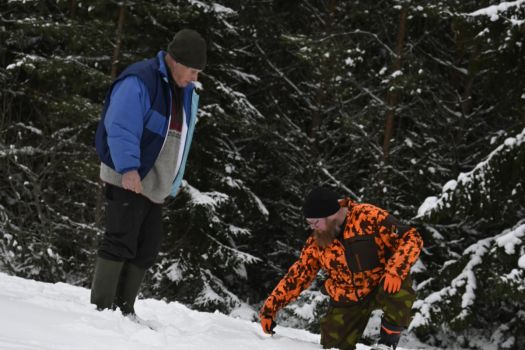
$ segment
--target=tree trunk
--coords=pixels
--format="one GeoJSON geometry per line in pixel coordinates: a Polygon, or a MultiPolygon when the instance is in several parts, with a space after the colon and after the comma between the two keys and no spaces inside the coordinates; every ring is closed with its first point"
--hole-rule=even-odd
{"type": "MultiPolygon", "coordinates": [[[[119,7],[118,17],[118,21],[115,40],[115,44],[113,52],[111,72],[110,72],[112,79],[116,79],[119,60],[121,44],[122,40],[122,34],[125,12],[126,4],[124,1],[119,7]]],[[[99,179],[99,183],[101,188],[98,192],[96,197],[95,220],[96,225],[100,227],[102,223],[103,212],[104,192],[105,188],[103,183],[99,179]]]]}
{"type": "MultiPolygon", "coordinates": [[[[525,128],[525,103],[522,102],[521,115],[522,124],[525,128]]],[[[521,30],[524,36],[525,36],[525,25],[522,25],[521,28],[521,30]]]]}
{"type": "Polygon", "coordinates": [[[126,4],[125,2],[120,5],[118,17],[118,22],[115,40],[115,46],[114,46],[112,62],[111,77],[114,78],[117,76],[117,72],[119,60],[120,51],[122,39],[122,32],[124,21],[126,4]]]}
{"type": "MultiPolygon", "coordinates": [[[[316,153],[318,152],[317,145],[317,133],[322,124],[323,114],[323,106],[327,98],[326,93],[327,86],[331,83],[332,73],[331,75],[329,70],[323,77],[324,79],[319,82],[319,88],[315,97],[315,102],[316,110],[312,111],[312,118],[308,135],[314,141],[312,150],[316,153]]],[[[326,4],[326,8],[327,14],[324,28],[325,32],[329,34],[334,31],[333,27],[336,8],[338,1],[336,0],[329,0],[326,4]]],[[[329,69],[332,67],[333,61],[333,54],[324,62],[325,67],[329,69]]]]}
{"type": "Polygon", "coordinates": [[[69,10],[70,18],[74,18],[76,16],[77,8],[77,1],[75,0],[70,0],[70,8],[69,10]]]}
{"type": "MultiPolygon", "coordinates": [[[[392,139],[394,132],[394,124],[395,108],[397,107],[398,99],[398,94],[397,90],[391,88],[394,87],[396,78],[394,78],[392,84],[387,93],[387,101],[388,111],[387,109],[383,145],[383,158],[386,162],[389,156],[391,139],[392,139]]],[[[397,36],[396,48],[395,49],[396,57],[393,63],[393,72],[400,70],[402,66],[402,54],[405,40],[408,8],[403,7],[400,13],[399,24],[399,28],[397,36]]]]}

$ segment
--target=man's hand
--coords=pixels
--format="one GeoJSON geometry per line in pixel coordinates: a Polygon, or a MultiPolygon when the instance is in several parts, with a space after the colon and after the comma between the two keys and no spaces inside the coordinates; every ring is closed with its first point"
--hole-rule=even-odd
{"type": "Polygon", "coordinates": [[[381,278],[384,279],[384,290],[389,293],[396,293],[400,290],[402,282],[401,278],[396,275],[391,274],[389,273],[385,273],[385,275],[381,278]]]}
{"type": "Polygon", "coordinates": [[[276,327],[276,324],[273,319],[269,317],[261,316],[261,325],[263,330],[266,334],[270,334],[272,335],[276,333],[272,330],[276,327]]]}
{"type": "Polygon", "coordinates": [[[138,194],[142,193],[142,186],[140,177],[137,171],[135,170],[131,170],[133,171],[126,172],[122,177],[122,187],[127,190],[134,192],[138,194]]]}

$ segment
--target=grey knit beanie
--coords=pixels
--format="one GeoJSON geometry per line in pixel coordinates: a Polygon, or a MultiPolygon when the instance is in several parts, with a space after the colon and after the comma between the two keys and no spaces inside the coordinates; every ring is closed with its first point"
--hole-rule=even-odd
{"type": "Polygon", "coordinates": [[[182,29],[176,33],[173,39],[169,44],[168,48],[168,52],[174,60],[188,67],[200,70],[203,70],[206,64],[207,58],[207,54],[206,43],[202,36],[196,31],[189,29],[182,29]]]}

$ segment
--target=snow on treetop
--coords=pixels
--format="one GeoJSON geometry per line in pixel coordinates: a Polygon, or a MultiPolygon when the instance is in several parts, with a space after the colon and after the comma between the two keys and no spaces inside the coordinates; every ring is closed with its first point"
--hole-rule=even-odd
{"type": "Polygon", "coordinates": [[[481,188],[486,188],[486,173],[491,167],[491,161],[497,156],[520,146],[525,143],[525,128],[522,132],[515,137],[509,137],[499,146],[495,150],[491,152],[485,160],[479,163],[469,172],[459,174],[457,180],[450,180],[443,186],[441,195],[438,197],[433,196],[427,197],[421,206],[419,207],[416,218],[419,218],[425,216],[429,216],[432,212],[443,208],[452,197],[458,187],[462,185],[465,189],[474,182],[474,180],[480,181],[481,188]]]}
{"type": "Polygon", "coordinates": [[[224,201],[228,200],[229,196],[223,193],[217,192],[216,191],[212,192],[202,192],[187,183],[187,181],[183,181],[183,188],[187,191],[191,198],[190,203],[195,206],[201,205],[206,206],[212,207],[214,208],[224,202],[224,201]]]}
{"type": "Polygon", "coordinates": [[[213,3],[210,5],[200,1],[196,0],[189,0],[190,3],[195,6],[201,8],[206,12],[213,12],[218,14],[227,15],[233,15],[238,13],[234,10],[223,5],[217,3],[213,3]]]}
{"type": "Polygon", "coordinates": [[[501,12],[504,12],[513,7],[519,7],[523,4],[525,4],[525,0],[516,0],[518,1],[506,2],[501,2],[500,4],[496,5],[492,5],[485,8],[480,9],[469,14],[471,16],[487,16],[491,17],[495,15],[497,15],[501,12]]]}
{"type": "MultiPolygon", "coordinates": [[[[467,14],[467,16],[477,17],[480,16],[485,16],[489,17],[491,21],[497,21],[500,17],[500,13],[504,12],[512,8],[516,8],[517,13],[519,7],[525,4],[525,0],[516,0],[518,1],[506,2],[502,2],[497,5],[492,5],[467,14]]],[[[525,20],[518,20],[514,18],[511,18],[510,21],[513,25],[519,25],[524,24],[525,20]]]]}
{"type": "Polygon", "coordinates": [[[525,223],[507,232],[503,232],[501,236],[499,236],[496,240],[497,245],[504,248],[506,253],[510,255],[515,253],[515,247],[521,243],[522,243],[522,239],[525,235],[525,223]]]}

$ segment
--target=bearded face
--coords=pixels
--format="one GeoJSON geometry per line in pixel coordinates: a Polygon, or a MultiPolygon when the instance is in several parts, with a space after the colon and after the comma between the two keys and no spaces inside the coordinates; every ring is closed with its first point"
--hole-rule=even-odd
{"type": "Polygon", "coordinates": [[[337,235],[338,229],[336,219],[332,217],[328,217],[320,220],[325,220],[324,225],[319,225],[314,230],[313,234],[317,244],[319,248],[324,249],[329,246],[337,235]]]}

